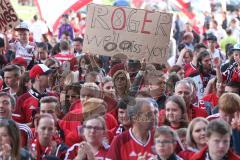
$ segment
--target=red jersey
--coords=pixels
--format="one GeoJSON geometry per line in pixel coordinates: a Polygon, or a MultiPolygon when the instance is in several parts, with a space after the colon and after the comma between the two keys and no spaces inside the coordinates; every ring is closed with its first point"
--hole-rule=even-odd
{"type": "MultiPolygon", "coordinates": [[[[78,127],[82,125],[83,120],[82,111],[81,109],[77,109],[68,113],[63,119],[58,121],[58,123],[60,127],[64,132],[65,139],[65,143],[68,145],[72,145],[75,143],[79,142],[79,139],[77,139],[78,135],[78,127]]],[[[110,130],[114,128],[118,125],[117,122],[117,121],[111,114],[107,113],[105,116],[105,120],[107,129],[110,130]]],[[[113,136],[110,132],[111,135],[107,134],[109,135],[109,138],[110,143],[113,137],[113,136]]]]}
{"type": "Polygon", "coordinates": [[[196,153],[200,151],[194,148],[188,147],[187,149],[182,151],[178,153],[179,156],[185,160],[191,160],[191,157],[196,153]]]}
{"type": "Polygon", "coordinates": [[[30,147],[30,152],[33,158],[37,160],[41,160],[44,159],[45,156],[50,156],[48,155],[54,156],[58,158],[63,159],[65,155],[68,148],[65,144],[56,142],[57,141],[51,140],[51,141],[48,146],[42,146],[40,143],[38,138],[37,138],[33,140],[30,147]]]}
{"type": "Polygon", "coordinates": [[[189,116],[189,120],[191,120],[197,117],[204,117],[204,118],[208,116],[208,114],[206,110],[199,107],[197,107],[193,105],[191,105],[192,110],[192,114],[190,115],[189,116]]]}
{"type": "MultiPolygon", "coordinates": [[[[208,148],[206,147],[204,148],[200,151],[201,152],[196,153],[192,156],[191,160],[203,160],[210,159],[208,156],[208,154],[206,154],[208,150],[208,148]]],[[[240,156],[239,156],[236,154],[231,150],[230,149],[227,153],[227,157],[229,157],[226,159],[233,160],[240,160],[240,156]]]]}
{"type": "Polygon", "coordinates": [[[212,104],[212,108],[213,107],[217,106],[219,97],[215,94],[217,93],[211,93],[207,95],[202,98],[203,101],[206,101],[211,103],[212,104]]]}
{"type": "Polygon", "coordinates": [[[227,68],[222,74],[223,80],[228,82],[232,81],[236,82],[240,82],[240,69],[237,62],[234,63],[227,68]]]}
{"type": "Polygon", "coordinates": [[[59,53],[55,55],[54,54],[54,58],[55,58],[62,64],[67,61],[70,62],[72,59],[73,58],[75,57],[74,54],[68,53],[59,53]]]}
{"type": "MultiPolygon", "coordinates": [[[[77,155],[79,148],[79,143],[72,145],[67,151],[67,152],[64,159],[74,159],[77,155]]],[[[108,149],[103,147],[100,147],[98,151],[95,155],[95,159],[98,160],[104,160],[106,156],[108,149]]],[[[87,160],[89,159],[85,159],[83,160],[87,160]]]]}
{"type": "Polygon", "coordinates": [[[20,129],[21,141],[21,146],[24,147],[28,147],[29,143],[32,141],[33,137],[33,135],[31,129],[25,124],[17,123],[18,128],[20,129]]]}
{"type": "Polygon", "coordinates": [[[19,116],[21,117],[13,117],[14,120],[20,123],[27,123],[32,122],[32,115],[33,111],[38,109],[39,107],[39,102],[40,98],[44,97],[45,96],[50,95],[54,96],[54,94],[49,93],[45,92],[44,94],[40,94],[36,91],[33,89],[29,90],[29,91],[18,98],[17,103],[16,113],[21,115],[19,116]]]}
{"type": "Polygon", "coordinates": [[[107,160],[137,160],[138,158],[138,154],[140,153],[144,154],[145,152],[148,153],[146,158],[150,158],[151,156],[154,152],[154,139],[153,135],[154,133],[149,131],[149,137],[146,144],[143,144],[137,140],[134,136],[132,132],[132,128],[130,128],[129,131],[127,131],[114,138],[110,148],[106,157],[107,160]]]}
{"type": "Polygon", "coordinates": [[[190,63],[184,65],[185,77],[188,77],[192,74],[196,72],[197,72],[197,70],[195,66],[190,62],[190,63]]]}

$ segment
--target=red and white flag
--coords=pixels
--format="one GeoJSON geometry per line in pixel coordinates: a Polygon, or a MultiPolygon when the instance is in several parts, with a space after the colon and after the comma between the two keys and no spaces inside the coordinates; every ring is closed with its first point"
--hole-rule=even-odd
{"type": "Polygon", "coordinates": [[[70,10],[77,11],[88,4],[89,3],[93,1],[91,0],[35,0],[35,3],[37,7],[39,12],[42,19],[45,20],[48,26],[51,30],[56,31],[62,15],[68,13],[69,13],[70,10]]]}

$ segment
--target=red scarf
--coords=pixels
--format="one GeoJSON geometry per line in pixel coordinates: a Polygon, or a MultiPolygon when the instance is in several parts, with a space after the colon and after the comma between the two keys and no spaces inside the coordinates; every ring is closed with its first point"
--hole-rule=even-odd
{"type": "Polygon", "coordinates": [[[52,149],[53,149],[51,144],[53,143],[51,141],[49,145],[45,147],[41,146],[41,145],[38,138],[37,138],[35,139],[34,140],[31,145],[31,154],[34,159],[38,160],[42,160],[45,156],[53,154],[52,153],[52,149]]]}

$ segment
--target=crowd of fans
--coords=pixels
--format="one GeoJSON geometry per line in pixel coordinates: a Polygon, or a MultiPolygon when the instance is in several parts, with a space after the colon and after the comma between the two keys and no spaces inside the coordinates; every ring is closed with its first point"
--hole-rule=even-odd
{"type": "Polygon", "coordinates": [[[129,60],[122,54],[117,54],[110,57],[82,52],[84,36],[85,16],[75,15],[71,13],[63,15],[57,36],[48,34],[48,29],[35,15],[33,22],[30,26],[23,21],[13,30],[0,34],[0,90],[0,159],[8,160],[29,159],[41,160],[45,159],[106,160],[110,159],[115,160],[224,160],[240,160],[240,40],[239,11],[231,20],[223,19],[223,24],[218,24],[213,15],[207,17],[201,33],[189,22],[183,25],[178,15],[174,22],[173,35],[170,42],[171,51],[168,64],[147,63],[145,59],[139,60],[129,60]]]}

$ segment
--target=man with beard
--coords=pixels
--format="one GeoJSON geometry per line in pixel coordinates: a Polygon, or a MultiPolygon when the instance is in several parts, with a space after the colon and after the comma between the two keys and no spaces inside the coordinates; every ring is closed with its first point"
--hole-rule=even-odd
{"type": "Polygon", "coordinates": [[[116,137],[113,141],[106,157],[107,160],[111,159],[116,160],[124,160],[129,159],[136,160],[138,159],[138,155],[143,154],[147,155],[148,159],[150,157],[153,152],[154,139],[152,130],[156,122],[156,117],[158,113],[157,109],[152,102],[152,100],[147,98],[136,98],[134,103],[133,104],[128,106],[127,108],[127,112],[129,117],[132,124],[132,127],[127,131],[123,133],[116,137]]]}
{"type": "Polygon", "coordinates": [[[197,87],[197,93],[198,99],[201,99],[203,97],[204,93],[204,91],[208,83],[208,81],[214,77],[212,73],[213,70],[212,65],[212,61],[210,55],[208,51],[204,51],[200,53],[197,58],[197,66],[198,72],[192,75],[190,75],[194,81],[197,87]]]}

